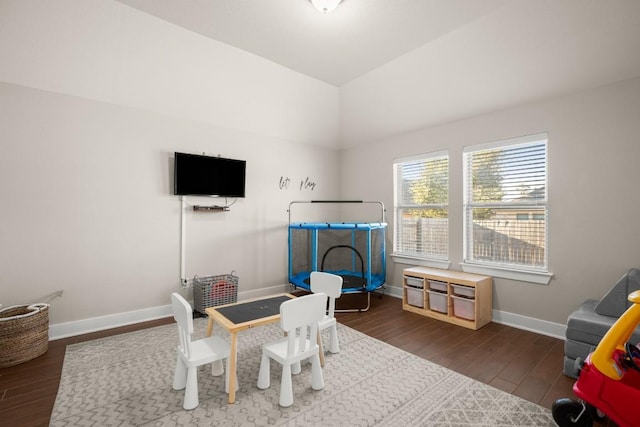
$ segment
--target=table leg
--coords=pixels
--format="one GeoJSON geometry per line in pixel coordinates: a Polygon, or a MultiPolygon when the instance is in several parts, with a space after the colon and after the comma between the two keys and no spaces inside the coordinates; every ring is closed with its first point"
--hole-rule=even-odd
{"type": "Polygon", "coordinates": [[[207,329],[206,333],[206,337],[210,337],[212,335],[213,329],[213,324],[214,322],[213,317],[209,316],[207,329]]]}
{"type": "Polygon", "coordinates": [[[235,403],[236,392],[237,384],[236,385],[237,377],[237,332],[231,333],[230,365],[229,380],[229,397],[228,402],[231,404],[235,403]]]}
{"type": "Polygon", "coordinates": [[[324,367],[325,365],[325,359],[322,341],[321,332],[322,331],[318,330],[317,343],[318,341],[319,350],[319,354],[321,366],[324,367]]]}

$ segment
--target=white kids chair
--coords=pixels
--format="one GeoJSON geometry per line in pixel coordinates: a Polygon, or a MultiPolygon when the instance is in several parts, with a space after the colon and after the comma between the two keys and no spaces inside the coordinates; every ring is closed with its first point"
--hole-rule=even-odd
{"type": "Polygon", "coordinates": [[[193,312],[189,303],[178,293],[171,293],[171,299],[174,316],[178,327],[179,343],[177,349],[177,359],[172,389],[179,390],[185,389],[185,393],[183,405],[184,409],[188,410],[196,408],[199,404],[198,394],[197,367],[207,364],[212,363],[212,375],[218,376],[223,374],[222,360],[226,359],[225,391],[229,393],[229,367],[230,345],[218,336],[212,336],[194,341],[190,340],[193,333],[193,312]]]}
{"type": "Polygon", "coordinates": [[[327,295],[328,299],[328,306],[326,314],[319,322],[319,331],[330,329],[329,335],[330,337],[329,350],[332,353],[339,353],[339,344],[337,332],[337,323],[335,317],[335,300],[341,296],[343,280],[342,276],[324,272],[313,271],[310,275],[310,286],[311,290],[314,294],[319,293],[323,293],[327,295]]]}
{"type": "Polygon", "coordinates": [[[321,390],[324,386],[324,380],[320,363],[318,339],[318,322],[325,316],[326,294],[310,294],[283,302],[280,307],[281,325],[287,336],[281,339],[263,345],[263,351],[258,378],[257,387],[261,389],[270,388],[270,358],[282,365],[281,384],[279,402],[280,406],[287,407],[293,405],[292,374],[297,374],[301,372],[301,360],[311,359],[312,379],[311,384],[312,390],[321,390]]]}

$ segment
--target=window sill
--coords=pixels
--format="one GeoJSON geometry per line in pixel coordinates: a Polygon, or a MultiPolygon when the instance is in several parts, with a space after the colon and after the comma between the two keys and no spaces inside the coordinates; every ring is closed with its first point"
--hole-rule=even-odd
{"type": "Polygon", "coordinates": [[[417,266],[423,266],[427,267],[445,269],[449,269],[450,265],[449,261],[434,260],[414,257],[409,256],[405,255],[392,254],[390,255],[394,262],[402,264],[417,266]]]}
{"type": "Polygon", "coordinates": [[[464,272],[488,275],[494,277],[502,278],[538,284],[548,285],[554,273],[527,271],[487,266],[475,264],[465,263],[464,262],[459,264],[464,272]]]}

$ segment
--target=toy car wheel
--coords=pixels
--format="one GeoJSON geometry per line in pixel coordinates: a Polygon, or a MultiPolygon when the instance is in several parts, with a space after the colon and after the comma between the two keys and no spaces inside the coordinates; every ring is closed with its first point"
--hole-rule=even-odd
{"type": "Polygon", "coordinates": [[[555,400],[552,406],[552,415],[554,420],[559,427],[568,427],[572,426],[585,427],[591,427],[593,424],[593,420],[590,412],[582,403],[566,398],[555,400]]]}
{"type": "Polygon", "coordinates": [[[598,421],[602,421],[606,419],[607,418],[606,414],[599,409],[594,406],[590,404],[586,403],[587,408],[591,414],[594,420],[598,421]]]}

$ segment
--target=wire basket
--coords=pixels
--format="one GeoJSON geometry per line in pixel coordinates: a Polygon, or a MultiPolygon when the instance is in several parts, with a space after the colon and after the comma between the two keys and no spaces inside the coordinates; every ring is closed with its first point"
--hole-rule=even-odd
{"type": "Polygon", "coordinates": [[[237,302],[237,295],[239,278],[232,273],[228,274],[201,277],[195,276],[193,280],[194,308],[197,312],[204,314],[207,307],[218,306],[237,302]]]}
{"type": "Polygon", "coordinates": [[[12,306],[0,310],[0,368],[16,365],[28,361],[45,353],[48,349],[48,333],[49,321],[48,314],[49,304],[33,304],[32,305],[12,306]]]}

